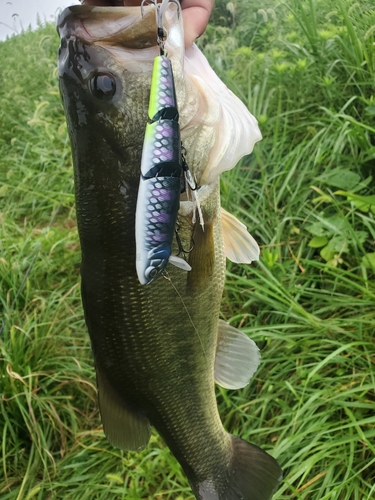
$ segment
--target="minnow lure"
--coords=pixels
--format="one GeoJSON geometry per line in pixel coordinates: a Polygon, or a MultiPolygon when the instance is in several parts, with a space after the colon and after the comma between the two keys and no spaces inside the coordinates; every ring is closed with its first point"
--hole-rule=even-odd
{"type": "Polygon", "coordinates": [[[163,13],[161,9],[165,7],[164,2],[160,5],[155,5],[157,10],[158,42],[160,49],[160,55],[155,58],[153,70],[148,113],[149,121],[146,126],[141,163],[141,172],[136,211],[136,266],[138,278],[141,284],[149,284],[159,277],[169,262],[186,270],[192,269],[184,259],[171,255],[173,239],[175,231],[180,200],[182,174],[187,170],[186,163],[182,159],[178,109],[171,61],[166,55],[164,48],[165,37],[162,23],[163,13]]]}

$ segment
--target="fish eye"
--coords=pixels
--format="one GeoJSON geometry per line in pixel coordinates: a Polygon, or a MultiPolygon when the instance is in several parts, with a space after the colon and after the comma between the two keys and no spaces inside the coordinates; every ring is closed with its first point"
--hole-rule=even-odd
{"type": "Polygon", "coordinates": [[[89,84],[92,95],[95,97],[102,100],[110,100],[114,95],[116,91],[116,83],[115,79],[112,74],[106,73],[96,73],[90,80],[89,84]]]}

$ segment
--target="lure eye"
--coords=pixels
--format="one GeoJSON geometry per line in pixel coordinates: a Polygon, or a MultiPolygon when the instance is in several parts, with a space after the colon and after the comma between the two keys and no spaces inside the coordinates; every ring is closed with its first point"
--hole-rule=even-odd
{"type": "Polygon", "coordinates": [[[154,267],[148,267],[145,272],[145,276],[147,280],[151,280],[155,278],[156,278],[159,273],[159,272],[158,268],[154,267]]]}
{"type": "Polygon", "coordinates": [[[107,73],[98,73],[91,78],[89,83],[91,92],[93,95],[95,97],[102,100],[110,100],[114,95],[116,91],[116,83],[115,79],[111,74],[107,73]]]}

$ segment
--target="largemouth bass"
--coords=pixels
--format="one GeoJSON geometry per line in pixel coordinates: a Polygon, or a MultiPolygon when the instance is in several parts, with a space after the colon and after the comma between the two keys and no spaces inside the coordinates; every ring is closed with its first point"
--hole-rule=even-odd
{"type": "Polygon", "coordinates": [[[82,301],[95,359],[100,411],[105,434],[113,445],[126,450],[142,450],[148,443],[151,425],[157,429],[185,471],[196,498],[202,500],[268,500],[282,477],[280,467],[274,459],[261,449],[226,432],[220,420],[215,397],[214,379],[226,388],[243,387],[257,368],[259,357],[257,346],[246,336],[218,318],[224,282],[226,256],[237,262],[249,262],[258,258],[259,248],[242,223],[220,208],[219,174],[233,166],[261,137],[255,119],[216,76],[195,45],[184,52],[182,22],[173,4],[166,11],[167,53],[172,62],[180,117],[181,136],[192,175],[199,187],[196,199],[187,192],[181,195],[177,226],[180,245],[173,243],[173,252],[177,254],[180,247],[193,250],[186,255],[191,271],[168,265],[162,276],[148,285],[140,284],[136,271],[135,219],[143,142],[148,110],[153,62],[158,53],[154,7],[145,8],[143,18],[139,8],[77,6],[66,9],[57,20],[61,41],[59,60],[60,89],[65,109],[73,154],[77,218],[82,254],[82,301]]]}

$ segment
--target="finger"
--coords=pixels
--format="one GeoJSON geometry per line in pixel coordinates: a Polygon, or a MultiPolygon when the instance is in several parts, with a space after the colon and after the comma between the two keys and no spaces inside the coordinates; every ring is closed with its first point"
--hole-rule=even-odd
{"type": "Polygon", "coordinates": [[[181,4],[183,13],[185,40],[185,46],[187,47],[193,43],[198,37],[202,35],[205,30],[214,6],[214,0],[182,0],[181,4]]]}

